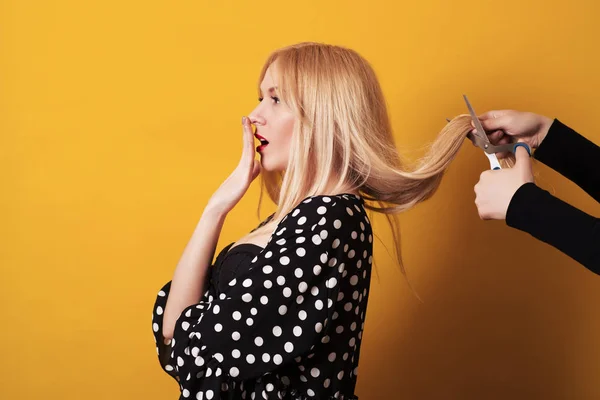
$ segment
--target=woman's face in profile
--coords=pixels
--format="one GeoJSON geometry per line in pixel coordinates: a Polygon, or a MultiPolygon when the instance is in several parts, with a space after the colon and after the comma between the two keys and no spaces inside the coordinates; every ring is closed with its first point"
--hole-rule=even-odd
{"type": "Polygon", "coordinates": [[[261,93],[259,105],[253,110],[249,116],[251,123],[256,127],[255,136],[262,143],[255,149],[261,155],[261,164],[264,170],[269,171],[282,171],[286,169],[288,163],[291,140],[296,119],[289,107],[282,103],[279,98],[277,85],[278,79],[276,64],[274,63],[269,66],[261,83],[260,88],[261,93]]]}

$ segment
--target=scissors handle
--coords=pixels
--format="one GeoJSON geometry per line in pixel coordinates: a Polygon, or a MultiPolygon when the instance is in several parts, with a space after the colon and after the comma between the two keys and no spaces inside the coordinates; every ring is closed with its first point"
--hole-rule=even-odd
{"type": "Polygon", "coordinates": [[[502,169],[500,165],[499,161],[496,155],[492,153],[493,154],[484,153],[487,157],[490,163],[490,166],[492,170],[500,170],[502,169]]]}

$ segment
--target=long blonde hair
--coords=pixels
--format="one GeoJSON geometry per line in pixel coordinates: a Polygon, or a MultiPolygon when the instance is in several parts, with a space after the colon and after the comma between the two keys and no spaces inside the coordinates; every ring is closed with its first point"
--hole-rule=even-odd
{"type": "MultiPolygon", "coordinates": [[[[290,151],[289,162],[284,173],[261,171],[262,182],[259,209],[265,192],[278,207],[271,220],[254,231],[253,235],[273,230],[283,217],[305,198],[312,195],[335,194],[349,187],[359,192],[365,201],[365,208],[386,215],[391,228],[398,262],[402,273],[406,275],[400,248],[400,232],[397,214],[430,198],[436,191],[446,170],[459,151],[471,127],[471,118],[467,115],[459,115],[444,127],[423,157],[412,167],[406,166],[396,147],[384,97],[374,70],[366,60],[353,50],[337,46],[317,43],[301,43],[277,50],[270,55],[262,69],[258,83],[259,87],[269,66],[277,62],[279,97],[297,116],[290,151]]],[[[511,165],[513,161],[505,160],[504,165],[511,165]]]]}

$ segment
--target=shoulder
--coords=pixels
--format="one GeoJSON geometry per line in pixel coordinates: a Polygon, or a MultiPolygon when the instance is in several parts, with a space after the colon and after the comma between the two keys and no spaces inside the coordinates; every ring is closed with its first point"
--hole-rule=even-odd
{"type": "Polygon", "coordinates": [[[278,232],[282,229],[307,230],[311,231],[334,230],[350,231],[359,226],[371,225],[364,207],[364,201],[361,197],[349,194],[341,194],[339,195],[318,195],[310,196],[304,199],[282,219],[278,232]]]}

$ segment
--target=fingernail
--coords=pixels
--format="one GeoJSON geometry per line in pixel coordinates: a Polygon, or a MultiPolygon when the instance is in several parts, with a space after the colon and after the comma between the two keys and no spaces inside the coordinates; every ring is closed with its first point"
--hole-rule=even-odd
{"type": "Polygon", "coordinates": [[[246,117],[244,117],[246,116],[242,117],[242,124],[245,124],[246,122],[246,117]]]}

